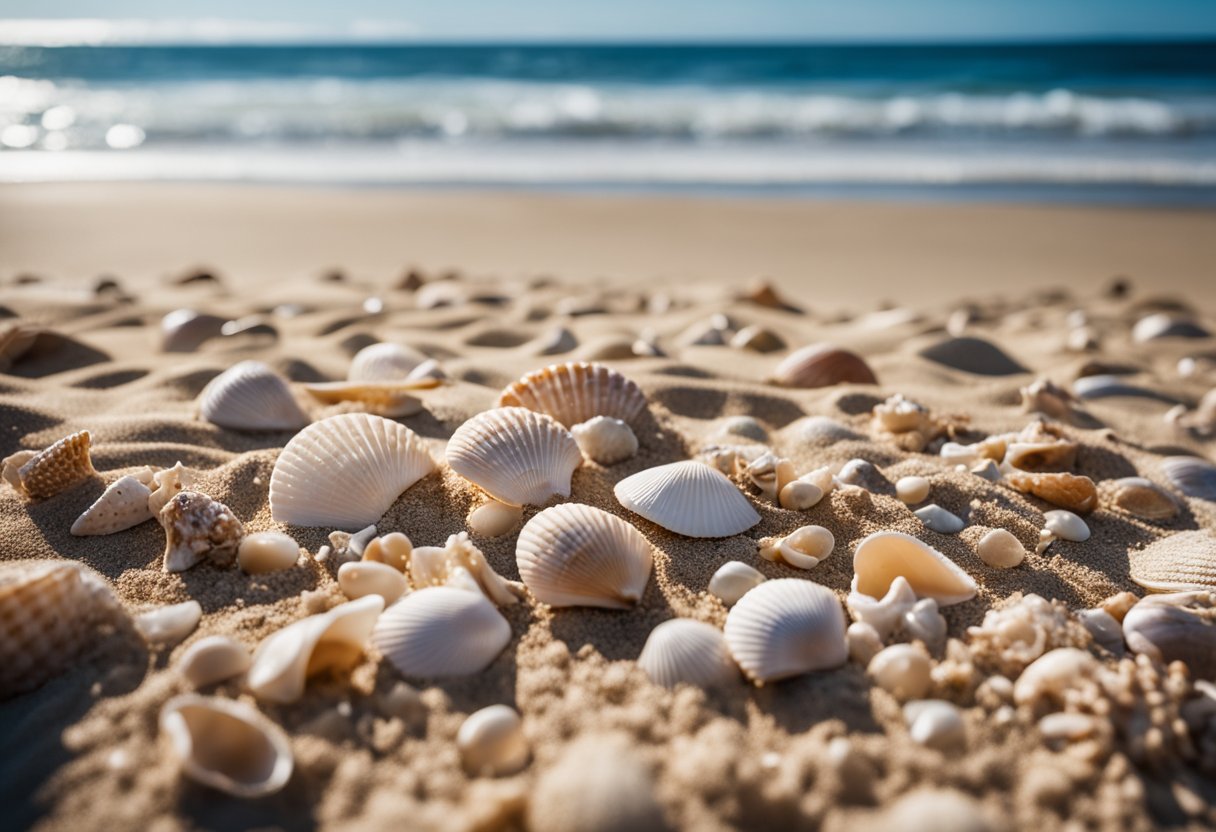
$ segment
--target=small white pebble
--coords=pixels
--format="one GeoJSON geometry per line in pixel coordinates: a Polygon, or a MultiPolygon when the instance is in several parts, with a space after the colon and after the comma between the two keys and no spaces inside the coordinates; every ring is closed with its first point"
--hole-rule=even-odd
{"type": "Polygon", "coordinates": [[[928,498],[931,488],[929,481],[925,477],[915,476],[907,476],[898,480],[895,487],[898,498],[906,504],[910,505],[922,502],[928,498]]]}
{"type": "Polygon", "coordinates": [[[284,570],[293,567],[299,558],[300,548],[294,539],[282,532],[270,531],[249,534],[242,539],[238,549],[237,560],[241,570],[249,574],[260,574],[284,570]]]}
{"type": "Polygon", "coordinates": [[[977,546],[977,553],[982,561],[990,567],[1005,569],[1015,567],[1022,563],[1027,553],[1024,547],[1013,534],[1004,529],[993,529],[983,536],[977,546]]]}

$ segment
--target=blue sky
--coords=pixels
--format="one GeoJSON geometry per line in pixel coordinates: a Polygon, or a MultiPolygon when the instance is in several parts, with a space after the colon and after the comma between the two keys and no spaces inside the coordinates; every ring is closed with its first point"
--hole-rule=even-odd
{"type": "MultiPolygon", "coordinates": [[[[433,39],[495,39],[591,40],[602,39],[826,39],[907,40],[975,38],[998,39],[1216,35],[1216,0],[696,0],[432,0],[423,3],[404,0],[275,0],[260,2],[227,0],[0,0],[0,18],[84,18],[114,21],[145,21],[111,26],[108,32],[134,32],[133,38],[192,38],[200,31],[212,39],[223,39],[228,31],[253,40],[258,32],[269,38],[370,37],[433,39]]],[[[88,31],[51,23],[46,30],[88,31]]]]}

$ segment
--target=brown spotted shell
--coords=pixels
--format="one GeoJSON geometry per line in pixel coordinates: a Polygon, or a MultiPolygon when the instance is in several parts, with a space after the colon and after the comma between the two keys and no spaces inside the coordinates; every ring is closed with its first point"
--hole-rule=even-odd
{"type": "Polygon", "coordinates": [[[1097,506],[1098,498],[1096,486],[1092,480],[1085,476],[1062,473],[1032,473],[1012,472],[1006,476],[1006,482],[1018,491],[1029,493],[1054,505],[1079,513],[1089,513],[1097,506]]]}
{"type": "Polygon", "coordinates": [[[520,407],[548,414],[567,428],[587,421],[597,416],[607,416],[632,425],[647,406],[646,396],[635,383],[619,372],[600,364],[584,362],[570,362],[553,365],[527,374],[503,390],[497,402],[497,407],[520,407]]]}
{"type": "Polygon", "coordinates": [[[1211,589],[1216,587],[1216,537],[1207,531],[1194,530],[1178,532],[1153,543],[1141,550],[1129,552],[1129,573],[1134,582],[1153,592],[1170,592],[1211,589]]]}
{"type": "Polygon", "coordinates": [[[867,363],[857,354],[830,344],[814,344],[795,351],[779,363],[770,381],[782,386],[800,388],[818,388],[844,383],[867,384],[877,384],[877,378],[867,363]]]}
{"type": "Polygon", "coordinates": [[[41,500],[55,495],[96,474],[90,459],[90,435],[88,431],[80,431],[59,440],[41,452],[22,451],[10,456],[3,461],[3,478],[28,499],[41,500]]]}

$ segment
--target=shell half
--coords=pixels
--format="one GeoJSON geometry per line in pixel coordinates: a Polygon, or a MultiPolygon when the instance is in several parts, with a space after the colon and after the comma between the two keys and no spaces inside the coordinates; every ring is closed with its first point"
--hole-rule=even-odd
{"type": "Polygon", "coordinates": [[[1161,464],[1162,469],[1172,485],[1185,495],[1210,501],[1216,501],[1216,466],[1202,459],[1185,456],[1167,457],[1161,464]]]}
{"type": "Polygon", "coordinates": [[[619,372],[600,364],[584,362],[569,362],[553,365],[527,374],[503,390],[497,402],[499,407],[521,407],[546,413],[568,428],[599,416],[614,418],[632,425],[647,406],[646,396],[635,383],[619,372]]]}
{"type": "Polygon", "coordinates": [[[974,597],[978,588],[975,581],[964,571],[940,552],[916,538],[900,532],[885,531],[871,534],[860,542],[855,550],[853,562],[854,569],[853,590],[873,598],[883,598],[897,577],[904,577],[918,597],[932,597],[941,607],[959,603],[974,597]]]}
{"type": "Polygon", "coordinates": [[[218,426],[238,430],[261,431],[296,430],[308,424],[309,418],[296,401],[286,380],[268,365],[257,361],[243,361],[231,367],[213,379],[199,395],[199,412],[203,419],[218,426]]]}
{"type": "Polygon", "coordinates": [[[614,493],[621,505],[668,530],[690,537],[707,538],[726,537],[741,533],[759,523],[760,516],[730,479],[717,470],[697,461],[682,461],[643,470],[615,484],[614,493]]]}
{"type": "Polygon", "coordinates": [[[782,386],[800,388],[819,388],[843,383],[866,384],[877,384],[877,378],[866,362],[857,354],[830,344],[813,344],[794,351],[779,363],[772,376],[772,381],[782,386]]]}
{"type": "Polygon", "coordinates": [[[455,432],[447,445],[446,458],[451,468],[501,502],[511,505],[533,505],[545,503],[554,495],[569,497],[572,474],[582,461],[582,454],[573,436],[555,420],[546,414],[519,407],[506,407],[483,412],[465,422],[455,432]]]}
{"type": "Polygon", "coordinates": [[[726,643],[732,655],[747,676],[758,684],[843,665],[848,656],[845,634],[845,617],[839,601],[830,589],[814,582],[800,579],[777,579],[762,583],[744,595],[728,614],[724,630],[726,643]]]}
{"type": "Polygon", "coordinates": [[[372,636],[373,642],[384,657],[404,676],[429,678],[471,675],[485,669],[511,641],[510,625],[487,598],[479,592],[444,586],[423,588],[409,594],[380,617],[372,636]]]}
{"type": "Polygon", "coordinates": [[[96,474],[90,458],[91,437],[88,431],[81,431],[64,437],[40,452],[20,451],[4,459],[1,476],[26,498],[36,501],[48,498],[68,489],[96,474]]]}
{"type": "Polygon", "coordinates": [[[1129,552],[1129,570],[1131,579],[1141,586],[1153,592],[1174,592],[1190,590],[1208,590],[1216,588],[1216,537],[1211,532],[1202,530],[1179,531],[1139,550],[1129,552]]]}
{"type": "Polygon", "coordinates": [[[71,526],[70,533],[77,536],[105,535],[128,529],[154,517],[147,501],[152,492],[147,485],[129,474],[112,483],[105,491],[71,526]]]}
{"type": "Polygon", "coordinates": [[[708,623],[687,619],[673,619],[660,624],[652,630],[637,661],[639,665],[655,683],[670,689],[680,684],[689,684],[704,688],[721,686],[738,680],[739,672],[731,656],[722,632],[708,623]]]}

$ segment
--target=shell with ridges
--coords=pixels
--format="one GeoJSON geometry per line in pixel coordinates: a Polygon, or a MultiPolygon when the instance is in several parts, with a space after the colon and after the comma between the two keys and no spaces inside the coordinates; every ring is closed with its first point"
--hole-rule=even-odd
{"type": "Polygon", "coordinates": [[[600,364],[583,362],[570,362],[554,365],[529,373],[507,387],[499,396],[497,407],[521,407],[548,414],[567,428],[600,416],[615,418],[631,425],[646,408],[646,397],[635,383],[617,371],[600,364]]]}
{"type": "Polygon", "coordinates": [[[795,351],[778,364],[771,381],[782,386],[801,388],[817,388],[844,383],[867,384],[877,384],[877,379],[867,363],[858,355],[830,344],[814,344],[795,351]]]}
{"type": "Polygon", "coordinates": [[[411,677],[445,677],[471,675],[485,669],[511,641],[510,625],[482,593],[444,586],[425,588],[412,592],[384,613],[377,623],[372,639],[379,651],[401,674],[411,677]]]}
{"type": "Polygon", "coordinates": [[[70,533],[77,536],[105,535],[128,529],[154,517],[147,502],[152,490],[135,477],[127,475],[112,483],[105,491],[71,526],[70,533]]]}
{"type": "Polygon", "coordinates": [[[218,426],[238,430],[262,431],[295,430],[308,424],[309,418],[296,401],[286,380],[269,366],[259,361],[242,361],[217,376],[204,388],[199,397],[199,412],[203,419],[218,426]]]}
{"type": "Polygon", "coordinates": [[[419,366],[429,359],[421,352],[399,344],[390,342],[382,342],[369,345],[360,350],[352,359],[347,375],[348,381],[393,381],[405,379],[419,366]]]}
{"type": "Polygon", "coordinates": [[[639,665],[656,684],[671,688],[683,683],[708,688],[724,685],[738,680],[739,672],[732,658],[721,630],[707,623],[688,619],[673,619],[660,624],[652,630],[637,660],[639,665]]]}
{"type": "Polygon", "coordinates": [[[1185,456],[1175,456],[1164,459],[1161,463],[1161,468],[1172,485],[1185,495],[1211,501],[1216,501],[1216,466],[1202,459],[1185,456]]]}
{"type": "Polygon", "coordinates": [[[542,504],[554,495],[569,497],[572,473],[582,462],[582,454],[573,436],[554,419],[546,414],[519,407],[503,407],[478,414],[461,425],[449,440],[446,453],[447,462],[454,471],[480,487],[500,502],[515,505],[542,504]]]}
{"type": "Polygon", "coordinates": [[[903,576],[919,597],[932,597],[942,606],[960,603],[975,596],[977,589],[975,581],[963,570],[934,548],[912,536],[900,532],[884,531],[871,534],[859,543],[855,551],[853,562],[854,569],[853,590],[875,598],[881,598],[886,594],[895,578],[903,576]]]}
{"type": "Polygon", "coordinates": [[[823,586],[803,579],[778,579],[764,582],[743,596],[728,614],[725,626],[725,639],[732,655],[748,677],[759,684],[809,672],[840,667],[848,658],[845,636],[845,616],[835,593],[823,586]]]}
{"type": "Polygon", "coordinates": [[[81,431],[66,436],[40,452],[21,451],[3,459],[2,477],[24,496],[31,500],[42,500],[57,494],[96,474],[90,459],[90,435],[88,431],[81,431]]]}
{"type": "Polygon", "coordinates": [[[1152,592],[1172,592],[1192,590],[1204,590],[1216,588],[1216,536],[1204,529],[1178,532],[1155,542],[1138,551],[1129,551],[1129,573],[1133,581],[1152,592]]]}
{"type": "Polygon", "coordinates": [[[758,524],[760,516],[729,478],[716,469],[695,461],[682,461],[643,470],[615,484],[614,494],[624,507],[669,530],[690,537],[726,537],[741,533],[758,524]]]}

